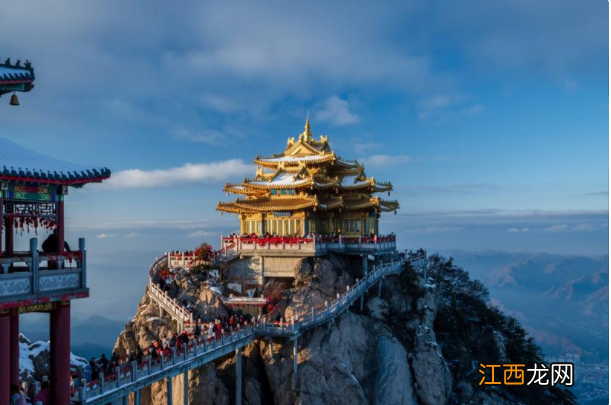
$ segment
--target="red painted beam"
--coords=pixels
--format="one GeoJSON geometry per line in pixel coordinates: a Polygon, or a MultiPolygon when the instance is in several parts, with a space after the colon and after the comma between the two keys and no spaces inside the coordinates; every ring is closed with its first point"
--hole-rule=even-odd
{"type": "Polygon", "coordinates": [[[33,299],[25,300],[14,301],[0,304],[0,310],[7,310],[13,308],[17,308],[22,306],[26,306],[38,304],[45,303],[52,301],[68,301],[74,299],[85,298],[89,297],[89,292],[81,292],[83,293],[69,294],[64,294],[33,299]]]}

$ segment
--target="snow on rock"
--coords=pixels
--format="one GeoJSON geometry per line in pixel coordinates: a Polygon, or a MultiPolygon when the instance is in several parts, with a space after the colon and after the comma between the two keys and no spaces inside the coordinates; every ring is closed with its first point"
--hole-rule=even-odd
{"type": "MultiPolygon", "coordinates": [[[[20,366],[20,378],[25,381],[31,382],[36,381],[42,381],[43,377],[49,375],[50,342],[38,341],[33,343],[22,334],[20,334],[19,342],[20,356],[19,362],[20,366]]],[[[72,367],[83,366],[87,364],[87,360],[71,353],[70,361],[72,367]]]]}

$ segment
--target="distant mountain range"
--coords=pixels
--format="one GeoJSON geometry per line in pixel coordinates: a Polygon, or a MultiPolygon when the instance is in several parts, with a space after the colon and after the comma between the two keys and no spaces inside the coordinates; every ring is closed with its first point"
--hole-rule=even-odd
{"type": "Polygon", "coordinates": [[[596,363],[607,363],[609,354],[608,345],[609,311],[608,303],[609,291],[609,278],[608,255],[595,257],[521,253],[491,252],[476,253],[470,252],[451,252],[450,256],[454,257],[456,264],[468,270],[473,277],[481,280],[489,288],[493,302],[505,311],[517,317],[543,348],[545,355],[552,357],[561,357],[567,354],[578,354],[582,361],[596,363]]]}
{"type": "MultiPolygon", "coordinates": [[[[79,320],[73,319],[71,327],[71,351],[79,356],[89,359],[93,357],[99,358],[102,352],[109,356],[118,335],[125,328],[125,323],[108,319],[98,315],[94,315],[84,320],[79,320]]],[[[41,314],[34,314],[21,317],[21,331],[33,341],[41,340],[46,342],[49,338],[48,323],[44,317],[49,315],[41,314]]]]}

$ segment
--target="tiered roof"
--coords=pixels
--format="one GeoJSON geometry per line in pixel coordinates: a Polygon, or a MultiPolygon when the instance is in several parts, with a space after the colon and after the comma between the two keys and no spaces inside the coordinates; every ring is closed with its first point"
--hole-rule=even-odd
{"type": "Polygon", "coordinates": [[[218,203],[217,210],[234,213],[246,213],[276,211],[289,211],[306,209],[321,210],[358,210],[370,208],[379,211],[395,211],[399,206],[398,201],[385,201],[370,194],[380,192],[390,192],[393,184],[377,181],[372,177],[366,177],[364,166],[355,160],[347,160],[338,156],[330,149],[327,136],[322,136],[317,140],[312,137],[309,121],[306,121],[305,130],[297,139],[289,138],[284,152],[267,157],[257,156],[253,161],[259,166],[254,178],[247,178],[240,184],[226,184],[224,188],[225,192],[246,196],[233,202],[218,203]]]}
{"type": "Polygon", "coordinates": [[[0,180],[7,180],[48,184],[60,184],[78,187],[91,182],[99,182],[110,177],[111,171],[104,167],[97,167],[67,162],[34,151],[21,146],[5,138],[0,138],[0,180]]]}
{"type": "Polygon", "coordinates": [[[34,70],[30,62],[27,60],[23,66],[18,59],[13,65],[9,57],[4,63],[0,63],[0,95],[15,91],[20,91],[25,92],[29,91],[33,88],[34,74],[34,70]]]}

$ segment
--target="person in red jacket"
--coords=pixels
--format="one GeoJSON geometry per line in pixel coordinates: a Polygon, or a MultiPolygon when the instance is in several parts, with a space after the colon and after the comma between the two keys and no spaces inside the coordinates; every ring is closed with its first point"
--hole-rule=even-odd
{"type": "Polygon", "coordinates": [[[41,389],[35,397],[34,396],[33,404],[38,404],[36,403],[40,402],[44,405],[50,405],[50,385],[48,381],[43,381],[41,385],[41,389]]]}

